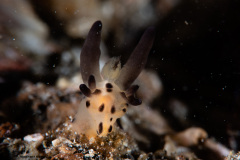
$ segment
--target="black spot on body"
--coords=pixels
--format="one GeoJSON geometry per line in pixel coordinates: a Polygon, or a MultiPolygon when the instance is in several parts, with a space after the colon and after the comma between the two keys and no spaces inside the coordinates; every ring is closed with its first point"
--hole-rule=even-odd
{"type": "Polygon", "coordinates": [[[112,92],[112,89],[107,88],[107,92],[112,92]]]}
{"type": "Polygon", "coordinates": [[[99,110],[101,113],[104,109],[104,104],[101,104],[100,108],[99,106],[99,110]]]}
{"type": "Polygon", "coordinates": [[[111,83],[107,83],[106,86],[106,88],[113,88],[113,87],[111,83]]]}
{"type": "Polygon", "coordinates": [[[86,107],[88,108],[90,105],[90,101],[86,101],[86,107]]]}
{"type": "Polygon", "coordinates": [[[111,124],[108,130],[109,134],[112,130],[112,126],[111,124]]]}
{"type": "Polygon", "coordinates": [[[111,112],[113,114],[114,114],[116,110],[114,105],[113,107],[112,105],[111,112]]]}
{"type": "Polygon", "coordinates": [[[122,109],[123,112],[127,112],[126,111],[125,107],[124,109],[122,109]]]}
{"type": "Polygon", "coordinates": [[[110,121],[114,120],[112,119],[114,118],[110,118],[110,121]]]}
{"type": "Polygon", "coordinates": [[[103,125],[101,121],[99,124],[99,129],[98,133],[101,134],[103,130],[103,125]]]}

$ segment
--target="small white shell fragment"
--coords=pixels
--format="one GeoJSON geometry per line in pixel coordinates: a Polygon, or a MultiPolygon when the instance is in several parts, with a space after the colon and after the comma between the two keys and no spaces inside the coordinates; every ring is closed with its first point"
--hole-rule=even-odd
{"type": "Polygon", "coordinates": [[[72,144],[73,142],[63,137],[60,137],[52,141],[52,145],[55,147],[61,144],[72,144]]]}
{"type": "Polygon", "coordinates": [[[52,141],[52,145],[55,147],[59,145],[60,144],[60,140],[58,139],[56,139],[52,141]]]}
{"type": "Polygon", "coordinates": [[[29,135],[28,135],[23,138],[25,140],[23,141],[32,142],[36,142],[37,141],[42,142],[44,138],[42,135],[43,134],[37,133],[29,135]]]}
{"type": "Polygon", "coordinates": [[[89,152],[90,157],[93,157],[95,153],[96,152],[92,149],[90,149],[89,152]]]}

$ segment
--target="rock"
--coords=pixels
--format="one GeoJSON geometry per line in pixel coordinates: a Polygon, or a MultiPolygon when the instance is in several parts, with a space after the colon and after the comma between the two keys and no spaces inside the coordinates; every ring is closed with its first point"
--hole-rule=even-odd
{"type": "Polygon", "coordinates": [[[23,138],[25,140],[23,141],[32,142],[36,142],[39,141],[37,142],[42,142],[44,138],[42,135],[43,134],[37,133],[29,135],[28,135],[23,138]]]}

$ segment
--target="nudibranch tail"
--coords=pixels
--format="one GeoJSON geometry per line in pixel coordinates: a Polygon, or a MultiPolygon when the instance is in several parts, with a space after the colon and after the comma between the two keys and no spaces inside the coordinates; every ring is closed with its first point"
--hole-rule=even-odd
{"type": "Polygon", "coordinates": [[[114,82],[123,90],[125,90],[129,88],[130,86],[138,76],[144,67],[147,61],[148,53],[149,55],[150,50],[152,47],[155,36],[155,28],[153,27],[149,27],[144,33],[136,48],[135,49],[122,69],[121,70],[118,79],[114,82]]]}
{"type": "Polygon", "coordinates": [[[96,21],[92,26],[89,32],[82,49],[80,56],[80,69],[83,81],[86,85],[88,83],[88,79],[90,75],[94,75],[94,76],[98,82],[102,80],[100,75],[99,66],[99,60],[101,52],[100,50],[101,34],[102,25],[101,21],[96,21]]]}

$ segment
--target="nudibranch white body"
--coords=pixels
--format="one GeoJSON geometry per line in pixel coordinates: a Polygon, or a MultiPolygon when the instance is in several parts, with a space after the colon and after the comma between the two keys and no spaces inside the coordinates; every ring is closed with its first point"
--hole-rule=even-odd
{"type": "Polygon", "coordinates": [[[89,138],[97,136],[105,136],[114,130],[114,124],[118,118],[122,117],[126,112],[129,105],[140,105],[141,101],[134,96],[139,86],[135,85],[131,85],[138,76],[146,64],[147,58],[153,43],[155,31],[153,27],[148,28],[143,35],[139,43],[133,52],[125,65],[121,69],[121,66],[119,58],[112,58],[107,62],[100,73],[99,66],[100,51],[99,47],[101,39],[101,34],[102,24],[100,21],[96,21],[91,28],[83,46],[80,58],[80,67],[82,78],[84,83],[79,86],[80,90],[85,96],[81,103],[72,125],[73,130],[80,134],[84,134],[89,138]]]}

